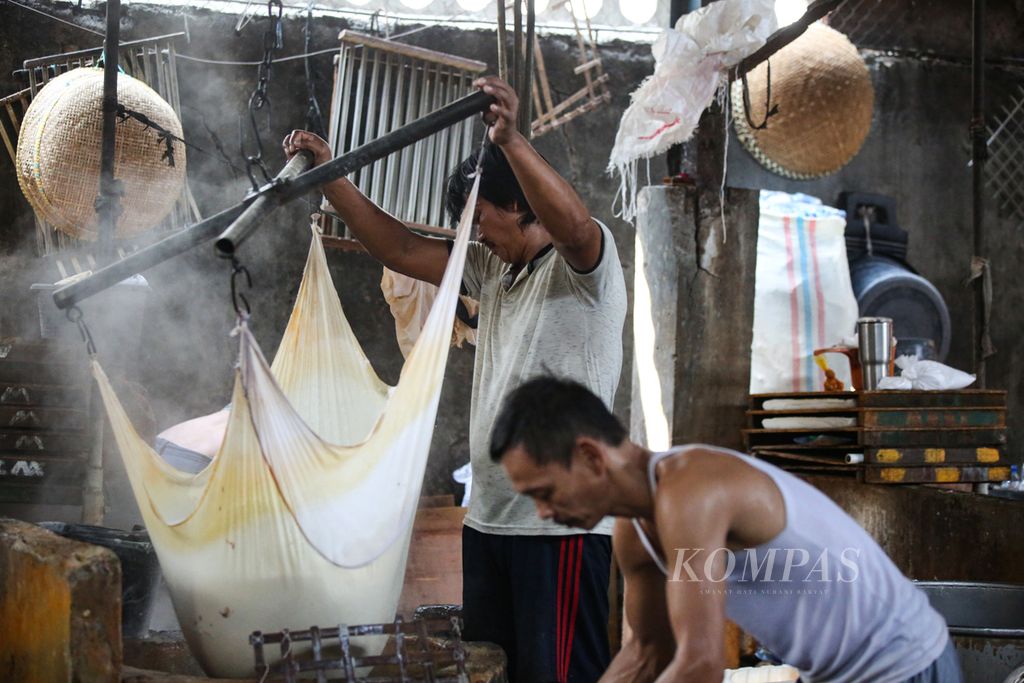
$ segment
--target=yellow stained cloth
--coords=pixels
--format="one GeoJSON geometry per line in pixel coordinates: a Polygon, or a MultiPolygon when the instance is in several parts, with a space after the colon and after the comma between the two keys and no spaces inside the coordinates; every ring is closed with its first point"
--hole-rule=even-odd
{"type": "Polygon", "coordinates": [[[294,310],[271,369],[244,321],[239,325],[240,358],[225,439],[214,462],[198,475],[183,474],[165,462],[136,434],[100,365],[93,360],[93,371],[137,500],[159,559],[182,629],[194,655],[209,675],[238,678],[253,674],[250,632],[391,621],[402,585],[409,539],[434,425],[477,192],[478,180],[470,195],[436,302],[394,389],[378,380],[346,320],[328,271],[322,247],[315,234],[294,310]]]}

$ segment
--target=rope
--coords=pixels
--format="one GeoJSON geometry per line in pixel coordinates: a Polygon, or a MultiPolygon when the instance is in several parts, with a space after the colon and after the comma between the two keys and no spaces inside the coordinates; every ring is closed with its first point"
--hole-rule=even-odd
{"type": "MultiPolygon", "coordinates": [[[[262,61],[238,61],[206,59],[180,53],[175,53],[175,57],[199,63],[229,66],[259,66],[262,61]]],[[[330,53],[337,53],[340,48],[329,48],[321,50],[283,57],[275,58],[271,63],[276,63],[299,60],[330,53]]],[[[432,25],[425,25],[391,36],[388,40],[393,40],[420,32],[435,27],[432,25]]],[[[446,19],[442,19],[441,22],[449,21],[461,15],[454,15],[446,19]]]]}
{"type": "Polygon", "coordinates": [[[749,127],[753,130],[762,130],[767,128],[768,120],[779,113],[779,104],[771,104],[771,65],[770,60],[766,60],[766,90],[765,113],[763,120],[760,124],[755,124],[751,116],[751,104],[747,72],[743,71],[741,75],[743,102],[745,115],[749,127]]]}
{"type": "Polygon", "coordinates": [[[15,0],[8,0],[10,4],[14,5],[21,8],[41,15],[48,18],[78,29],[103,37],[106,35],[103,32],[92,29],[64,19],[58,16],[54,15],[48,13],[33,7],[19,3],[15,0]]]}
{"type": "Polygon", "coordinates": [[[116,115],[119,122],[123,122],[130,118],[136,120],[148,129],[153,129],[156,134],[158,143],[164,144],[165,150],[161,158],[167,161],[169,166],[175,166],[174,154],[172,141],[176,141],[189,148],[227,164],[236,171],[240,170],[226,158],[223,159],[180,137],[153,121],[146,115],[127,108],[119,103],[116,115]]]}

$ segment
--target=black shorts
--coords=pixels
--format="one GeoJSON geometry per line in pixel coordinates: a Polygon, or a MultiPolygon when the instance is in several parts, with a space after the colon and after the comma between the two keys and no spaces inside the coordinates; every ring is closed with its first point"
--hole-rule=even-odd
{"type": "Polygon", "coordinates": [[[463,611],[465,640],[493,642],[501,646],[508,656],[508,680],[513,683],[595,683],[611,662],[607,631],[609,612],[608,593],[612,538],[606,535],[588,534],[565,536],[507,536],[482,533],[465,526],[463,532],[463,611]]]}

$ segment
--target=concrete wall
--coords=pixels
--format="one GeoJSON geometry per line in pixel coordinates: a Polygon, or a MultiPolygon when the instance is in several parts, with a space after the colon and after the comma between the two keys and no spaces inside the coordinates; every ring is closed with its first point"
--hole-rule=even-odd
{"type": "MultiPolygon", "coordinates": [[[[141,370],[137,378],[149,397],[158,430],[190,417],[215,410],[227,403],[237,342],[227,336],[234,322],[228,291],[229,268],[208,246],[192,251],[144,273],[153,289],[142,335],[141,370]]],[[[633,228],[612,216],[611,205],[618,183],[604,173],[617,122],[633,88],[652,68],[648,46],[617,43],[602,49],[614,101],[537,140],[537,148],[575,185],[593,214],[612,228],[629,283],[632,279],[633,228]]],[[[254,278],[252,326],[265,352],[272,358],[286,322],[308,250],[308,205],[297,201],[280,211],[242,250],[241,256],[254,278]]],[[[56,280],[35,256],[31,212],[18,189],[11,162],[4,153],[0,165],[0,336],[38,335],[34,302],[27,289],[32,282],[56,280]]],[[[212,130],[238,166],[238,124],[256,80],[255,67],[212,65],[178,60],[184,136],[205,150],[215,150],[212,130]]],[[[364,254],[331,251],[328,256],[342,302],[356,334],[379,375],[390,384],[397,381],[403,360],[395,340],[393,321],[379,288],[381,266],[364,254]]],[[[461,487],[450,482],[450,471],[468,460],[467,418],[474,352],[469,348],[451,352],[424,493],[461,493],[461,487]]],[[[10,74],[24,59],[97,46],[101,38],[9,5],[0,6],[0,93],[7,94],[25,86],[10,74]]],[[[258,61],[265,22],[261,14],[236,38],[232,30],[237,17],[192,9],[189,18],[190,42],[179,41],[178,52],[203,58],[236,61],[258,61]]],[[[274,65],[271,82],[272,131],[264,140],[269,168],[277,170],[283,162],[279,142],[288,131],[305,125],[306,84],[301,60],[274,65]]],[[[204,216],[237,202],[247,190],[248,180],[212,156],[189,151],[188,170],[191,185],[204,216]]],[[[409,43],[494,63],[495,35],[490,32],[433,28],[408,36],[409,43]]],[[[138,5],[125,7],[122,41],[182,31],[184,23],[179,13],[138,5]]],[[[567,94],[582,86],[570,70],[575,63],[574,42],[566,37],[544,36],[542,44],[554,90],[567,94]]],[[[337,47],[337,33],[349,24],[338,18],[317,18],[311,49],[337,47]]],[[[332,55],[313,57],[319,101],[326,116],[330,105],[332,55]]],[[[302,53],[302,18],[285,21],[283,56],[302,53]]],[[[628,420],[630,322],[626,324],[627,356],[616,408],[628,420]]],[[[77,12],[74,20],[102,29],[98,13],[77,12]]],[[[126,487],[117,484],[114,505],[131,498],[126,487]]],[[[55,8],[71,19],[69,4],[47,5],[50,12],[55,8]]],[[[118,343],[114,339],[96,338],[100,347],[118,343]]]]}

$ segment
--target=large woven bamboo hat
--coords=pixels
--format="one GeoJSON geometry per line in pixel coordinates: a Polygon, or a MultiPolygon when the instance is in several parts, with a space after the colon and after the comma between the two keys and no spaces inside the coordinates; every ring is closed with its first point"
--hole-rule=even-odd
{"type": "MultiPolygon", "coordinates": [[[[753,129],[748,122],[745,110],[742,82],[738,79],[732,85],[732,107],[736,131],[745,148],[766,168],[781,175],[798,179],[810,179],[834,173],[851,160],[860,149],[870,129],[874,102],[874,92],[868,69],[856,48],[842,33],[816,22],[801,36],[770,58],[770,86],[771,104],[779,106],[777,113],[769,118],[764,129],[753,129]]],[[[750,115],[755,125],[763,122],[769,86],[768,64],[762,63],[748,74],[750,115]]]]}
{"type": "MultiPolygon", "coordinates": [[[[96,68],[78,68],[70,71],[52,80],[36,94],[25,115],[19,135],[16,162],[19,184],[39,218],[72,237],[89,240],[95,240],[99,231],[95,202],[99,193],[101,161],[103,70],[96,68]]],[[[131,117],[116,123],[115,178],[123,183],[122,212],[117,221],[117,237],[128,237],[155,227],[172,209],[183,188],[185,177],[185,146],[179,141],[171,140],[173,165],[166,152],[168,143],[158,137],[157,131],[131,117]]],[[[144,83],[124,74],[118,74],[118,102],[182,139],[181,123],[170,105],[144,83]]]]}

